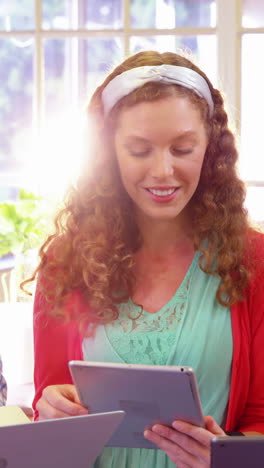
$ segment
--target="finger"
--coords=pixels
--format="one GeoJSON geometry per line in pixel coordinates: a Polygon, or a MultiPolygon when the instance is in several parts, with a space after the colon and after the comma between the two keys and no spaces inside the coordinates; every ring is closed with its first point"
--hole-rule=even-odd
{"type": "Polygon", "coordinates": [[[42,396],[52,407],[56,408],[56,410],[66,414],[67,415],[80,415],[87,414],[88,412],[87,408],[83,407],[80,403],[76,402],[76,391],[74,386],[53,386],[47,387],[43,390],[42,396]]]}
{"type": "Polygon", "coordinates": [[[157,424],[152,429],[154,432],[159,434],[159,435],[168,439],[179,446],[186,452],[187,452],[193,456],[198,460],[202,460],[208,464],[210,453],[207,447],[195,439],[184,433],[177,431],[171,427],[157,424]]]}
{"type": "Polygon", "coordinates": [[[69,416],[66,413],[59,410],[52,406],[44,399],[40,399],[36,404],[36,408],[39,414],[38,420],[45,420],[50,419],[63,418],[69,416]]]}
{"type": "Polygon", "coordinates": [[[224,436],[226,435],[222,428],[219,426],[213,418],[212,416],[206,416],[205,419],[205,425],[206,429],[215,435],[224,436]]]}
{"type": "Polygon", "coordinates": [[[163,437],[159,434],[149,429],[144,431],[144,437],[155,444],[160,450],[164,451],[171,460],[174,463],[180,468],[189,468],[193,467],[198,468],[201,466],[197,459],[189,453],[184,451],[180,446],[168,439],[163,437]]]}
{"type": "Polygon", "coordinates": [[[77,390],[75,386],[72,386],[71,393],[72,397],[72,401],[80,405],[81,406],[83,406],[79,397],[77,390]]]}
{"type": "Polygon", "coordinates": [[[57,386],[57,390],[62,392],[62,393],[65,397],[71,401],[76,403],[82,406],[77,390],[75,386],[70,384],[66,384],[66,385],[57,386]]]}
{"type": "MultiPolygon", "coordinates": [[[[186,435],[194,439],[202,445],[208,448],[210,447],[210,442],[212,438],[212,436],[216,434],[211,432],[205,428],[198,426],[193,425],[186,422],[177,420],[172,423],[172,427],[177,431],[186,435]]],[[[219,434],[221,434],[221,428],[215,423],[219,429],[219,434]]]]}

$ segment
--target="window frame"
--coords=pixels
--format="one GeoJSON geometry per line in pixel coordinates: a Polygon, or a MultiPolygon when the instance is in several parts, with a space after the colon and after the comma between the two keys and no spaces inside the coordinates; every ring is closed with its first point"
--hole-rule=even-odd
{"type": "MultiPolygon", "coordinates": [[[[243,34],[264,34],[264,28],[246,28],[242,26],[242,12],[243,0],[216,0],[216,14],[217,22],[216,27],[179,27],[172,29],[158,29],[152,28],[140,29],[130,28],[130,0],[123,0],[123,29],[115,30],[110,29],[96,30],[78,29],[56,30],[42,30],[42,0],[35,0],[35,30],[21,31],[0,31],[0,38],[6,38],[10,36],[21,39],[29,36],[33,36],[35,43],[34,68],[34,91],[33,100],[34,104],[33,112],[34,127],[38,135],[42,125],[44,113],[43,103],[44,97],[43,87],[44,75],[44,54],[43,41],[47,38],[95,38],[109,38],[117,36],[123,38],[124,48],[124,56],[128,55],[130,51],[129,45],[131,36],[176,35],[180,36],[215,35],[217,46],[217,64],[218,86],[228,97],[228,112],[235,130],[240,134],[241,109],[241,72],[242,38],[243,34]]],[[[5,186],[11,182],[17,184],[20,177],[16,174],[8,174],[3,171],[0,175],[0,184],[5,186]]],[[[264,176],[262,181],[246,180],[248,186],[264,187],[264,176]]],[[[82,0],[76,0],[75,5],[80,6],[82,0]]]]}

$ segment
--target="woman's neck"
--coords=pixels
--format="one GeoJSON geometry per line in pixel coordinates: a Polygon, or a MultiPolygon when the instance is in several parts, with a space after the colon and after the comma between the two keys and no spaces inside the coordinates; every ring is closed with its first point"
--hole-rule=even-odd
{"type": "Polygon", "coordinates": [[[149,312],[153,313],[159,310],[171,299],[182,282],[191,264],[195,254],[192,237],[192,231],[187,223],[183,224],[162,221],[159,223],[141,223],[139,226],[143,242],[141,246],[134,256],[134,268],[133,270],[135,281],[132,297],[135,303],[141,304],[143,308],[149,312]]]}
{"type": "Polygon", "coordinates": [[[161,256],[165,255],[166,256],[178,250],[193,250],[193,245],[192,232],[190,224],[187,220],[183,219],[179,222],[174,220],[170,221],[166,221],[162,220],[160,221],[145,219],[141,219],[138,225],[140,230],[141,236],[143,241],[140,250],[147,253],[161,256]]]}

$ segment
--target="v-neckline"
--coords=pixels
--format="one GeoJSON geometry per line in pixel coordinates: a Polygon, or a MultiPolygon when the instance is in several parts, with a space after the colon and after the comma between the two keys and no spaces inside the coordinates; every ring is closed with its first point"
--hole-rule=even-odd
{"type": "MultiPolygon", "coordinates": [[[[165,303],[158,311],[154,312],[148,312],[146,309],[142,308],[142,313],[152,316],[156,316],[162,314],[171,304],[173,302],[179,298],[183,293],[184,288],[185,288],[188,281],[193,272],[198,260],[198,258],[200,254],[199,252],[195,252],[194,256],[190,265],[182,281],[177,289],[172,296],[170,300],[165,303]]],[[[136,304],[135,304],[132,298],[129,298],[128,302],[131,307],[134,308],[140,307],[136,304]]]]}

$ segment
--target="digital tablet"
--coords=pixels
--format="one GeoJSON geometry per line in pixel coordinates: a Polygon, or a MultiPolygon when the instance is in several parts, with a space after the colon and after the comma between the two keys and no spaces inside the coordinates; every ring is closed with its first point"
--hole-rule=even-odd
{"type": "Polygon", "coordinates": [[[248,437],[242,436],[231,436],[227,437],[216,437],[211,440],[211,468],[264,468],[264,436],[252,436],[248,437]]]}
{"type": "Polygon", "coordinates": [[[94,462],[110,437],[120,423],[125,414],[121,411],[111,413],[87,415],[66,418],[32,422],[27,422],[23,424],[19,424],[0,427],[0,468],[89,468],[94,462]]]}
{"type": "Polygon", "coordinates": [[[145,429],[158,422],[169,425],[177,418],[200,426],[204,426],[204,421],[198,388],[194,372],[191,368],[187,367],[144,365],[106,363],[82,361],[69,361],[69,367],[81,401],[92,413],[121,410],[125,411],[126,414],[122,423],[106,445],[112,446],[136,448],[156,448],[156,446],[144,438],[143,433],[145,429]]]}

